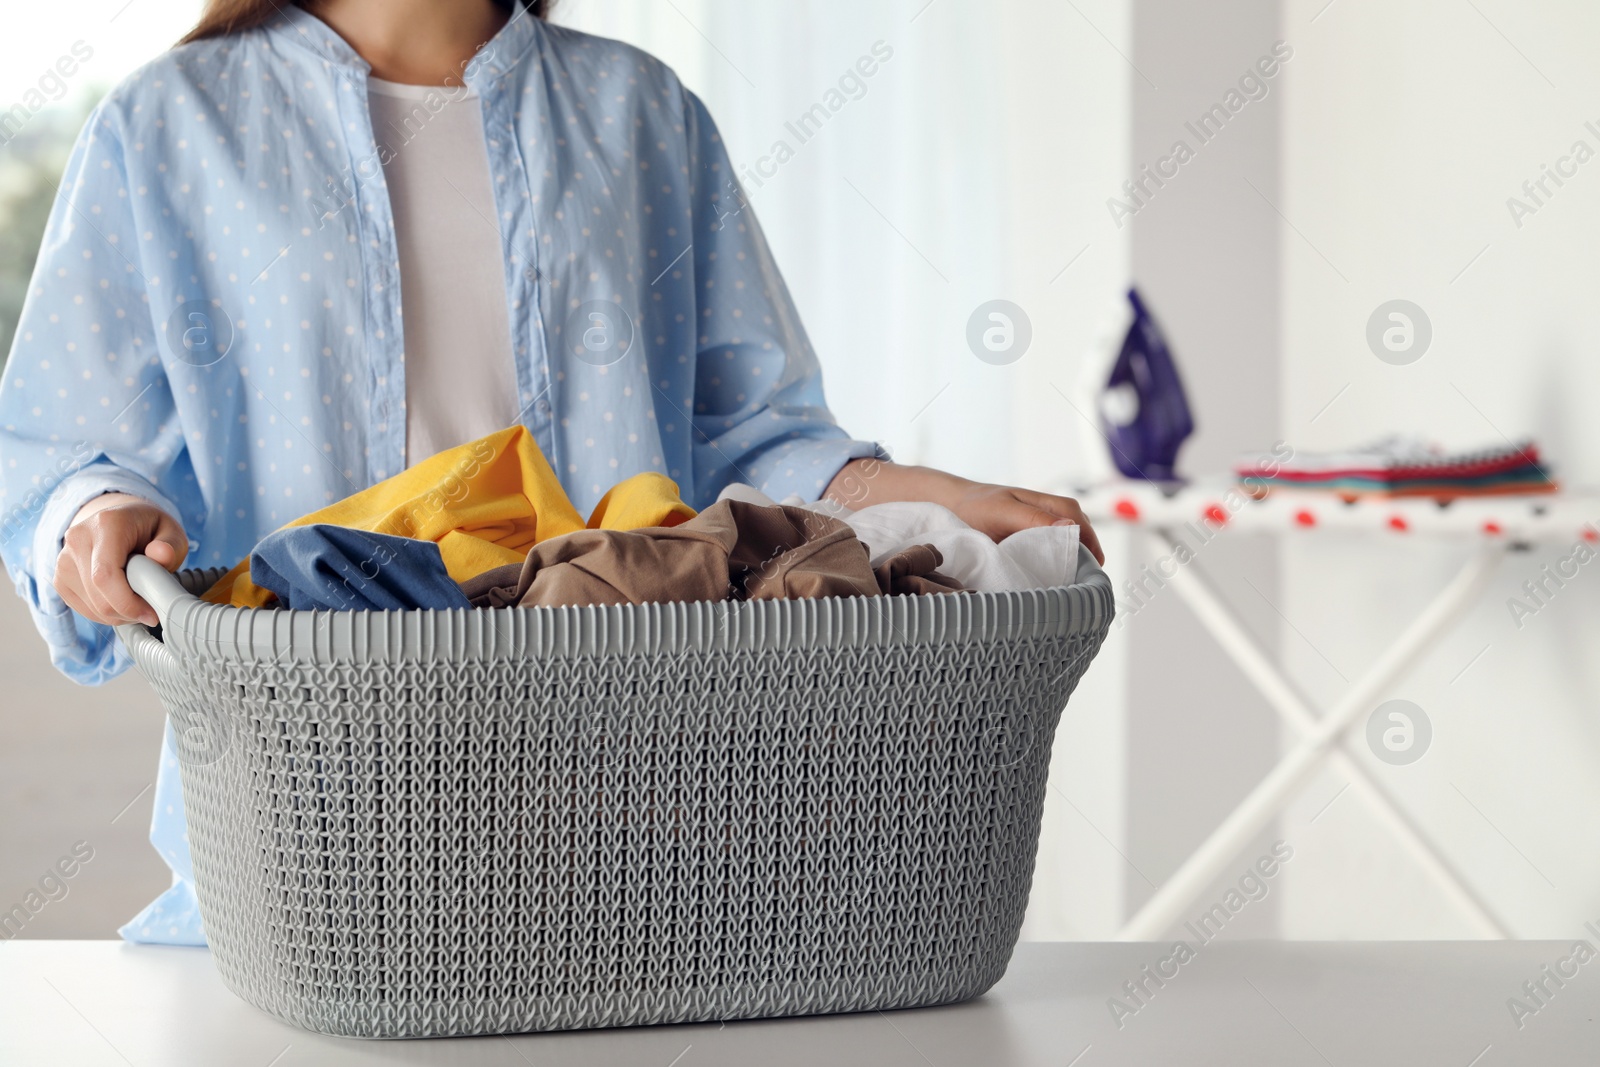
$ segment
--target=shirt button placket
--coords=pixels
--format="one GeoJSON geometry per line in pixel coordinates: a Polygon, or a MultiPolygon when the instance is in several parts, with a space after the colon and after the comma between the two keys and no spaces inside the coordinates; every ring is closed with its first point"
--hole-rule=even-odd
{"type": "Polygon", "coordinates": [[[524,418],[533,432],[536,442],[552,464],[557,463],[553,430],[552,386],[541,306],[544,278],[539,262],[536,217],[531,207],[529,178],[517,145],[518,136],[512,98],[497,85],[492,90],[496,115],[491,127],[502,132],[490,139],[502,230],[509,255],[516,255],[522,268],[511,291],[514,312],[513,346],[517,355],[518,384],[524,395],[537,398],[524,408],[524,418]]]}
{"type": "Polygon", "coordinates": [[[371,361],[378,375],[377,404],[383,470],[391,475],[405,468],[404,369],[400,359],[403,342],[397,247],[395,240],[392,209],[374,141],[370,155],[361,163],[361,179],[367,191],[367,201],[375,210],[360,212],[363,259],[374,265],[370,275],[368,344],[372,346],[371,361]]]}

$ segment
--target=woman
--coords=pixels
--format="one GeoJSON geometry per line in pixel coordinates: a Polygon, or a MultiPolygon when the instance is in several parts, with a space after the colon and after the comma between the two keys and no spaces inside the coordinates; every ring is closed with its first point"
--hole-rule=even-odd
{"type": "MultiPolygon", "coordinates": [[[[669,474],[692,506],[706,507],[730,481],[751,482],[774,498],[828,496],[856,507],[901,499],[939,502],[996,539],[1037,524],[1076,523],[1097,558],[1100,550],[1075,501],[878,460],[873,444],[849,439],[827,412],[817,362],[709,114],[662,63],[630,47],[544,23],[543,2],[500,0],[214,0],[182,44],[126,80],[93,113],[70,158],[0,389],[0,470],[7,508],[0,547],[58,667],[79,682],[100,683],[129,665],[110,627],[156,619],[122,574],[129,555],[142,552],[168,567],[232,565],[281,524],[397,473],[420,458],[520,421],[529,428],[581,513],[622,478],[648,469],[669,474]]],[[[146,940],[199,941],[169,736],[152,837],[177,871],[174,889],[123,932],[146,940]]]]}

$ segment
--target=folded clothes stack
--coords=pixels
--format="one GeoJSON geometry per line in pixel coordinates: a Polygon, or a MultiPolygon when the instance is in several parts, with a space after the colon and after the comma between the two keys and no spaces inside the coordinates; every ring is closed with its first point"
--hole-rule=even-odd
{"type": "Polygon", "coordinates": [[[1297,453],[1288,458],[1251,456],[1235,465],[1235,473],[1246,488],[1258,494],[1277,488],[1312,489],[1333,492],[1350,500],[1366,495],[1395,496],[1426,496],[1441,499],[1470,496],[1553,491],[1558,487],[1541,464],[1538,448],[1531,440],[1474,451],[1452,453],[1418,439],[1392,436],[1360,449],[1339,452],[1297,453]]]}
{"type": "Polygon", "coordinates": [[[204,596],[211,603],[306,610],[384,610],[523,607],[956,593],[966,590],[1000,591],[1070,584],[1077,574],[1078,528],[1048,527],[1022,531],[998,545],[942,507],[926,504],[884,504],[854,512],[829,503],[773,502],[751,486],[730,486],[719,501],[698,515],[679,499],[676,485],[659,474],[640,474],[613,487],[585,523],[578,516],[531,437],[519,426],[440,454],[340,503],[303,517],[261,540],[249,559],[218,581],[204,596]]]}

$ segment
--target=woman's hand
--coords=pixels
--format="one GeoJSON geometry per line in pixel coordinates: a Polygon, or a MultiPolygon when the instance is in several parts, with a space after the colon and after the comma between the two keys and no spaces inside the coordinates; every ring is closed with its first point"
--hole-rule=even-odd
{"type": "Polygon", "coordinates": [[[826,497],[853,510],[885,502],[930,502],[947,507],[970,526],[985,533],[997,542],[1022,529],[1052,525],[1078,525],[1082,542],[1102,565],[1105,555],[1092,528],[1074,499],[1019,488],[980,483],[930,468],[907,466],[867,457],[848,462],[830,482],[826,497]]]}
{"type": "Polygon", "coordinates": [[[1023,529],[1051,525],[1077,525],[1080,529],[1079,537],[1100,564],[1104,564],[1104,556],[1095,533],[1075,499],[1018,488],[991,484],[971,483],[971,487],[948,508],[970,526],[987,534],[997,542],[1023,529]]]}
{"type": "Polygon", "coordinates": [[[187,539],[179,522],[145,499],[125,494],[109,493],[93,499],[81,508],[66,531],[53,586],[68,606],[92,622],[115,625],[133,621],[154,627],[159,621],[153,609],[131,589],[124,572],[129,558],[140,551],[173,572],[180,566],[188,550],[187,539]]]}

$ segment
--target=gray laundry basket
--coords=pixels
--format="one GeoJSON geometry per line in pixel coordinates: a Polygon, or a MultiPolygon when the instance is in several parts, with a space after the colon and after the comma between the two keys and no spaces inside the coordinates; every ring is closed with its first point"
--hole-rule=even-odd
{"type": "Polygon", "coordinates": [[[142,556],[129,561],[128,578],[160,616],[160,631],[129,625],[119,631],[174,720],[200,908],[217,967],[226,984],[251,1004],[311,1031],[370,1037],[464,1035],[827,1013],[944,1004],[980,995],[1004,974],[1029,896],[1053,733],[1063,706],[1106,635],[1114,611],[1110,582],[1084,551],[1076,585],[1028,592],[579,608],[336,613],[217,607],[194,598],[220,571],[169,573],[142,556]]]}

